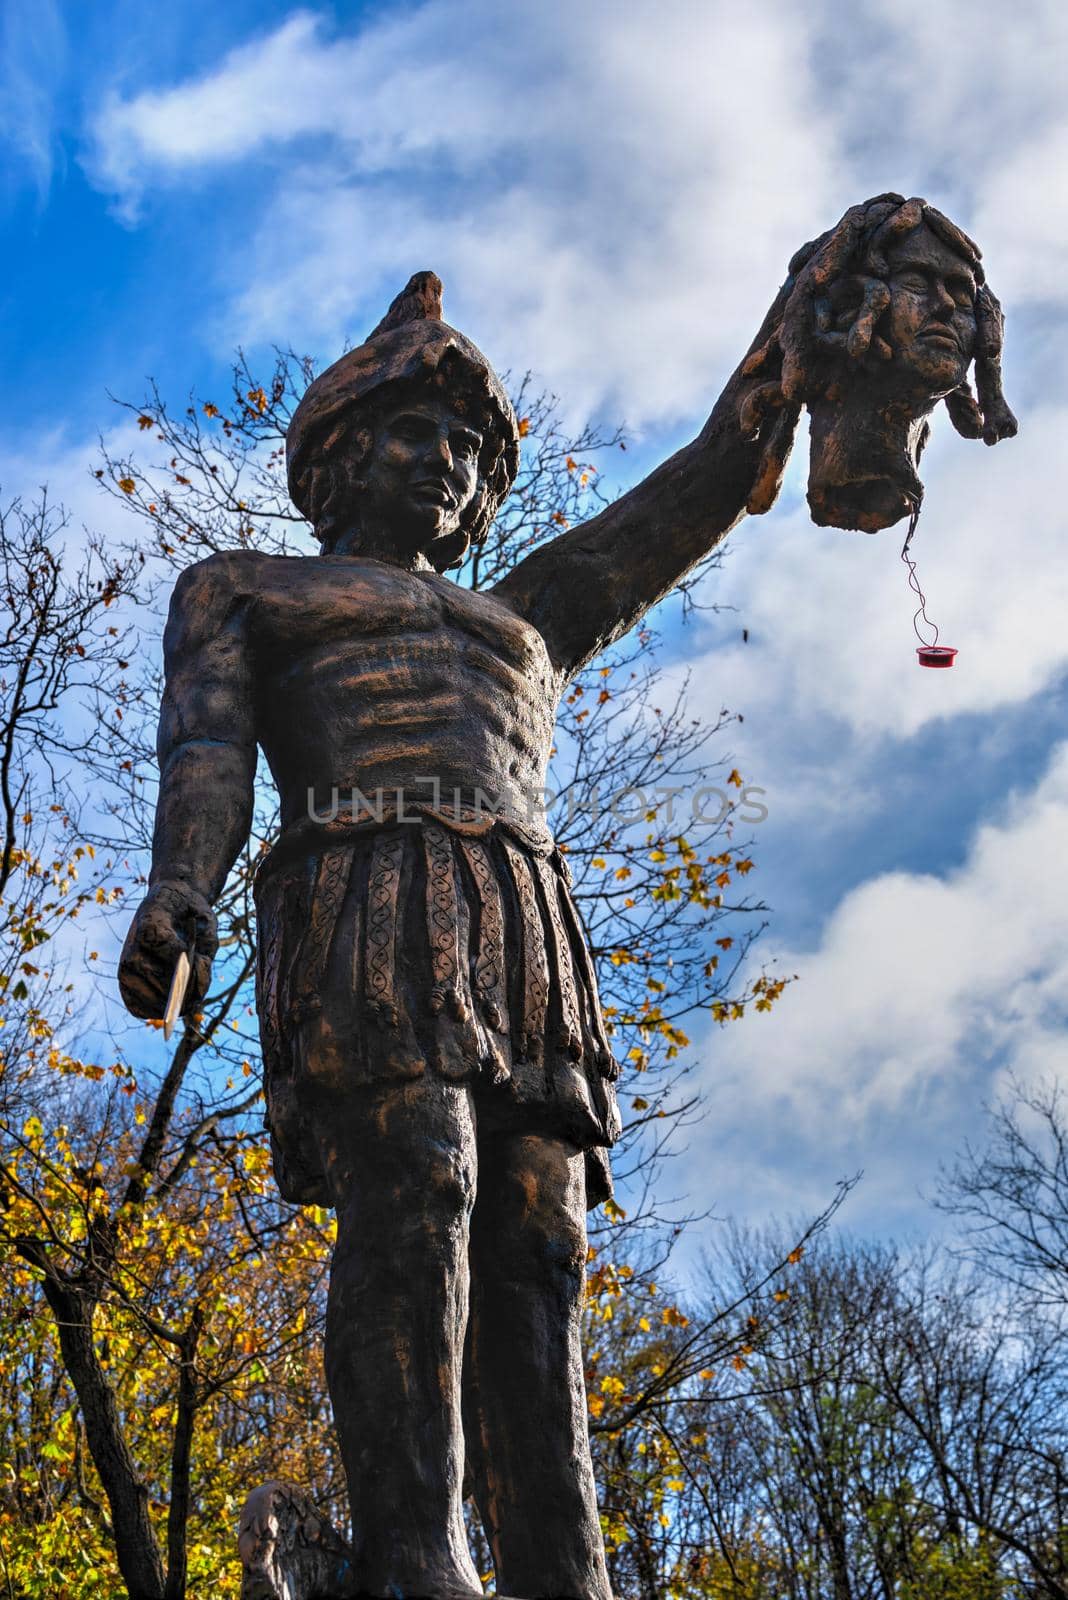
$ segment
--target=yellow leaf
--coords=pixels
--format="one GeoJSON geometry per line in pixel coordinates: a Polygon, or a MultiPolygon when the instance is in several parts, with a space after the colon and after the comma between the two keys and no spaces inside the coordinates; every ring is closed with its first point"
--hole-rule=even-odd
{"type": "Polygon", "coordinates": [[[528,417],[523,417],[518,419],[517,430],[520,438],[526,437],[530,431],[530,422],[528,417]]]}
{"type": "Polygon", "coordinates": [[[135,480],[129,477],[123,477],[118,480],[118,486],[122,492],[128,495],[132,494],[136,488],[135,480]]]}
{"type": "Polygon", "coordinates": [[[804,1253],[804,1245],[799,1245],[788,1255],[787,1260],[789,1264],[795,1265],[799,1263],[804,1253]]]}

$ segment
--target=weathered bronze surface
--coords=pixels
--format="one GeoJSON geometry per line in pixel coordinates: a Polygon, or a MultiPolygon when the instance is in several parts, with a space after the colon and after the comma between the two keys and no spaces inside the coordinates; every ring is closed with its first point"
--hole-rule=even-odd
{"type": "MultiPolygon", "coordinates": [[[[607,1153],[619,1130],[614,1063],[566,867],[531,800],[544,785],[557,707],[570,678],[667,593],[743,516],[773,504],[803,402],[813,411],[812,509],[817,521],[875,529],[904,516],[921,493],[915,470],[930,408],[944,396],[960,431],[992,441],[1016,430],[997,384],[1001,321],[970,241],[922,202],[879,196],[800,252],[757,337],[696,440],[597,517],[534,551],[490,592],[473,593],[442,576],[486,530],[516,475],[519,436],[510,404],[483,355],[441,320],[440,283],[417,274],[371,337],[313,382],[294,416],[288,442],[290,492],[323,544],[318,558],[284,558],[237,550],[201,561],[178,579],[165,638],[166,687],[159,734],[161,781],[150,888],[130,931],[119,970],[123,997],[135,1015],[160,1017],[178,952],[196,949],[187,1012],[204,997],[216,944],[212,906],[250,829],[257,744],[264,750],[281,799],[281,835],[258,873],[259,1002],[269,1125],[282,1195],[335,1206],[339,1226],[329,1296],[325,1360],[355,1528],[338,1594],[447,1597],[482,1593],[465,1538],[461,1497],[472,1485],[503,1594],[609,1600],[587,1433],[579,1330],[586,1248],[585,1210],[610,1193],[607,1153]],[[976,355],[978,403],[964,376],[976,355]]],[[[253,1504],[245,1528],[249,1596],[319,1585],[344,1546],[286,1490],[253,1504]]]]}
{"type": "Polygon", "coordinates": [[[875,532],[918,510],[924,491],[916,470],[930,431],[927,417],[941,399],[961,435],[993,444],[1016,433],[1018,425],[1001,392],[1002,312],[985,278],[978,247],[943,214],[923,200],[890,193],[852,208],[835,228],[798,251],[790,263],[789,295],[780,326],[743,366],[743,371],[766,380],[748,400],[747,422],[777,414],[779,427],[769,446],[766,470],[747,509],[763,511],[776,491],[802,402],[811,414],[809,505],[816,524],[875,532]],[[974,360],[977,395],[966,376],[974,360]]]}

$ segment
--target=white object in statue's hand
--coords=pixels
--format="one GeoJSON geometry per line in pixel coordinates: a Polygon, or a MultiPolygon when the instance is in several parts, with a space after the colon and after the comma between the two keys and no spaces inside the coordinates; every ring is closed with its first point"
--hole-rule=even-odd
{"type": "Polygon", "coordinates": [[[175,1023],[181,1015],[191,971],[190,961],[186,952],[182,951],[179,955],[173,975],[163,1022],[164,1040],[170,1041],[175,1023]]]}

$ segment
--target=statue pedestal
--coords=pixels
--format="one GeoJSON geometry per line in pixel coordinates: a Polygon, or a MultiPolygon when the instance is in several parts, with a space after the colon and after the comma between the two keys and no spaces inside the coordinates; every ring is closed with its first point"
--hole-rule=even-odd
{"type": "Polygon", "coordinates": [[[276,1481],[260,1486],[247,1499],[239,1523],[238,1548],[243,1567],[242,1600],[352,1600],[356,1593],[351,1583],[351,1552],[348,1545],[305,1492],[294,1485],[276,1481]]]}

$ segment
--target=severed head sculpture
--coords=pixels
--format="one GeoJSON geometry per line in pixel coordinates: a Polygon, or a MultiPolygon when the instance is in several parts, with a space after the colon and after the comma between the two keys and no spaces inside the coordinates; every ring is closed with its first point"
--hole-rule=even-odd
{"type": "Polygon", "coordinates": [[[941,399],[961,435],[992,445],[1018,431],[1001,389],[1002,311],[984,276],[979,248],[955,224],[923,199],[885,193],[851,209],[836,227],[801,248],[791,260],[781,320],[769,339],[748,358],[743,371],[767,379],[749,398],[743,423],[766,438],[763,469],[747,508],[755,513],[767,509],[777,492],[802,404],[811,417],[809,507],[816,524],[875,532],[917,512],[924,494],[917,467],[930,431],[929,414],[941,399]],[[975,391],[967,375],[974,362],[975,391]]]}

